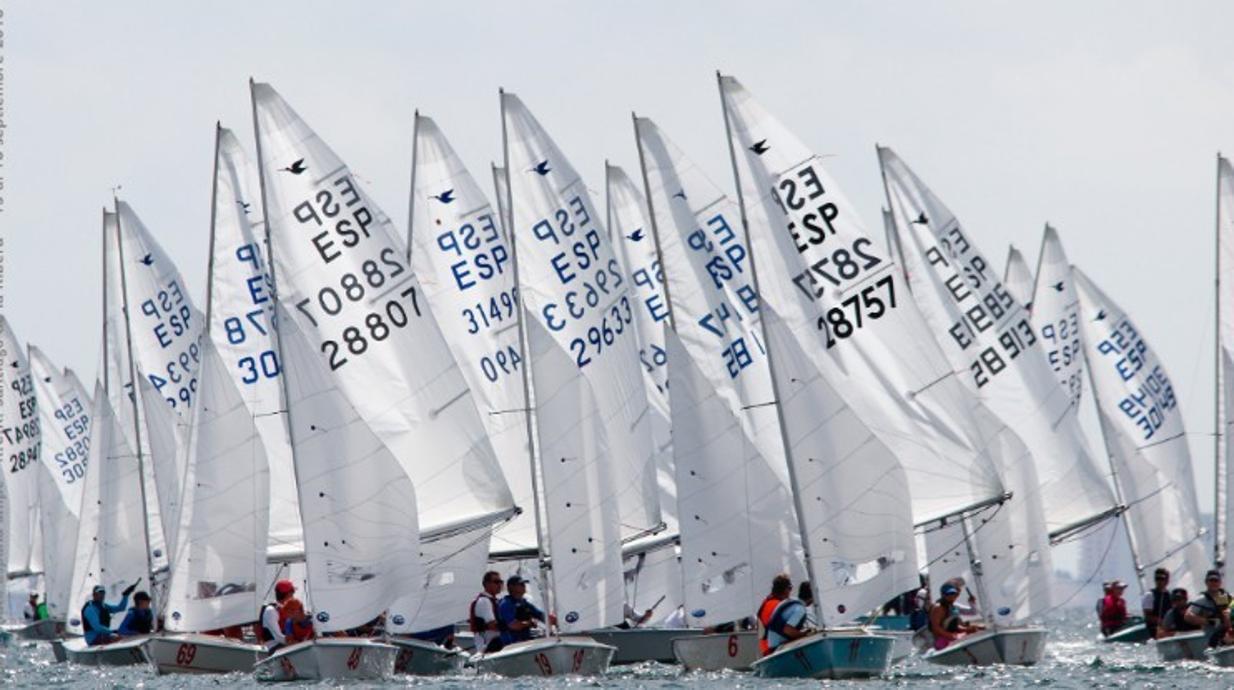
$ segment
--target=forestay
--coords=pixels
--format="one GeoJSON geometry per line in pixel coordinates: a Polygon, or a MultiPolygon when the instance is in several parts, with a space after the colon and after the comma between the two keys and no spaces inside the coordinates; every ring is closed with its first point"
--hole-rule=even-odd
{"type": "Polygon", "coordinates": [[[889,446],[906,471],[913,490],[913,519],[920,524],[1000,498],[1004,490],[971,415],[975,401],[956,377],[906,290],[899,268],[876,247],[851,207],[813,154],[754,100],[733,77],[720,77],[721,94],[730,127],[730,142],[760,275],[768,276],[761,286],[761,300],[775,309],[824,377],[879,439],[889,446]]]}
{"type": "Polygon", "coordinates": [[[2,527],[7,531],[8,550],[7,571],[9,575],[29,575],[42,570],[42,551],[37,542],[39,533],[39,462],[41,443],[39,412],[31,372],[22,347],[6,318],[0,315],[0,388],[3,392],[3,416],[0,420],[0,435],[3,439],[3,481],[7,495],[7,509],[2,527]]]}
{"type": "Polygon", "coordinates": [[[916,300],[958,376],[976,397],[1006,424],[1014,428],[1031,451],[1039,481],[1023,487],[1038,497],[1016,494],[1019,499],[1041,501],[1051,536],[1060,538],[1112,514],[1116,501],[1088,449],[1076,418],[1070,412],[1071,400],[1055,379],[1024,306],[1009,293],[990,264],[948,209],[889,148],[878,148],[885,179],[889,203],[901,232],[902,248],[916,300]]]}
{"type": "Polygon", "coordinates": [[[691,625],[708,626],[748,617],[770,582],[780,572],[803,575],[796,534],[796,520],[787,521],[784,514],[793,509],[793,496],[743,429],[738,414],[716,390],[675,332],[666,334],[681,536],[681,563],[685,610],[691,625]]]}
{"type": "Polygon", "coordinates": [[[1078,319],[1079,306],[1070,273],[1071,268],[1056,230],[1047,224],[1044,230],[1032,298],[1031,320],[1040,338],[1046,358],[1063,388],[1068,394],[1071,402],[1070,415],[1077,416],[1083,390],[1083,356],[1078,319]]]}
{"type": "Polygon", "coordinates": [[[518,323],[518,292],[514,283],[511,249],[498,214],[432,118],[416,114],[409,239],[411,266],[467,381],[516,504],[524,510],[523,514],[494,533],[494,544],[500,544],[500,550],[530,549],[536,546],[535,522],[521,376],[518,323]]]}
{"type": "Polygon", "coordinates": [[[1033,275],[1022,253],[1013,245],[1009,247],[1003,278],[1003,283],[1010,294],[1031,313],[1033,309],[1033,275]]]}
{"type": "Polygon", "coordinates": [[[386,610],[394,627],[409,618],[408,607],[416,605],[415,597],[402,597],[410,584],[422,581],[417,520],[417,494],[399,462],[346,398],[314,345],[301,330],[302,314],[293,315],[281,305],[276,319],[285,363],[286,398],[303,527],[309,598],[318,634],[344,630],[368,623],[386,610]]]}
{"type": "Polygon", "coordinates": [[[544,422],[538,426],[538,443],[548,544],[540,547],[551,559],[551,600],[562,632],[579,632],[617,624],[623,620],[623,580],[619,499],[612,471],[618,464],[599,404],[589,381],[536,318],[525,316],[535,395],[535,415],[544,422]]]}
{"type": "MultiPolygon", "coordinates": [[[[74,634],[83,634],[79,608],[90,599],[93,586],[102,585],[107,589],[106,602],[117,603],[123,590],[143,578],[142,589],[149,590],[148,547],[144,525],[138,457],[129,445],[107,395],[101,385],[96,385],[91,416],[91,441],[83,487],[79,527],[74,552],[69,614],[66,628],[74,634]]],[[[123,620],[123,611],[114,620],[123,620]]]]}
{"type": "Polygon", "coordinates": [[[216,130],[216,154],[210,265],[207,304],[208,329],[217,352],[228,369],[258,431],[264,447],[270,478],[268,554],[274,559],[299,557],[303,551],[301,528],[280,380],[281,368],[273,323],[274,305],[256,171],[233,132],[220,126],[216,130]]]}
{"type": "Polygon", "coordinates": [[[662,528],[646,394],[639,368],[637,335],[634,323],[635,297],[631,282],[623,273],[588,189],[564,155],[518,98],[511,93],[501,93],[512,233],[516,242],[520,276],[519,292],[524,307],[554,340],[565,362],[571,362],[588,382],[608,444],[610,488],[618,503],[623,536],[633,537],[662,528]]]}
{"type": "Polygon", "coordinates": [[[237,389],[231,372],[209,337],[203,341],[203,361],[198,373],[198,398],[191,413],[180,518],[166,606],[166,626],[169,630],[201,632],[251,622],[267,593],[258,589],[265,573],[269,514],[269,477],[265,447],[248,406],[237,389]]]}
{"type": "Polygon", "coordinates": [[[30,345],[29,359],[39,410],[42,445],[40,453],[42,466],[39,471],[39,506],[46,569],[44,573],[45,599],[52,618],[63,620],[74,607],[69,599],[72,583],[74,557],[91,434],[91,402],[82,385],[71,371],[60,372],[37,347],[30,345]]]}
{"type": "Polygon", "coordinates": [[[788,446],[788,456],[807,555],[810,560],[821,626],[845,623],[875,610],[891,597],[918,587],[917,562],[908,477],[891,451],[869,429],[820,374],[811,357],[804,352],[784,321],[766,304],[763,317],[779,395],[777,401],[788,446]]]}
{"type": "Polygon", "coordinates": [[[606,164],[607,227],[625,276],[633,282],[633,295],[636,303],[634,324],[637,336],[638,355],[641,362],[647,399],[661,513],[670,532],[677,532],[675,479],[672,461],[664,325],[670,322],[670,308],[665,286],[666,268],[661,263],[656,236],[649,218],[645,198],[622,168],[606,164]]]}
{"type": "Polygon", "coordinates": [[[1074,266],[1071,273],[1079,300],[1081,330],[1087,364],[1109,457],[1127,510],[1127,521],[1143,570],[1142,579],[1156,567],[1166,567],[1173,581],[1184,583],[1200,582],[1207,565],[1187,437],[1177,396],[1162,363],[1125,312],[1074,266]]]}
{"type": "MultiPolygon", "coordinates": [[[[267,221],[280,301],[301,320],[300,325],[344,396],[405,469],[422,501],[418,518],[426,544],[445,538],[474,539],[466,534],[486,529],[514,514],[513,501],[467,383],[439,329],[393,225],[364,192],[348,168],[268,84],[253,83],[252,92],[267,221]]],[[[452,622],[474,594],[474,583],[464,578],[438,578],[429,573],[415,596],[430,597],[454,612],[446,621],[406,617],[390,626],[396,631],[423,630],[452,622]]],[[[453,569],[449,562],[438,562],[433,568],[453,569]]]]}

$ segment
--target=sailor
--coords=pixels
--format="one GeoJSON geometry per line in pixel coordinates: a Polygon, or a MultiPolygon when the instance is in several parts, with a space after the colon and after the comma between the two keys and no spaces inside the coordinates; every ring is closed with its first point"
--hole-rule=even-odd
{"type": "Polygon", "coordinates": [[[1101,602],[1100,619],[1101,631],[1103,635],[1108,636],[1126,625],[1128,621],[1128,617],[1125,600],[1123,598],[1123,593],[1127,585],[1122,580],[1116,580],[1109,583],[1108,593],[1101,602]]]}
{"type": "Polygon", "coordinates": [[[119,636],[131,636],[152,634],[154,626],[154,616],[151,607],[151,597],[146,591],[139,591],[134,596],[134,606],[128,612],[117,630],[119,636]]]}
{"type": "Polygon", "coordinates": [[[1205,578],[1206,590],[1197,598],[1191,602],[1184,616],[1187,622],[1203,628],[1209,635],[1209,644],[1215,646],[1220,645],[1231,632],[1229,607],[1232,599],[1222,587],[1222,574],[1216,569],[1207,571],[1205,578]]]}
{"type": "Polygon", "coordinates": [[[294,585],[289,580],[281,580],[276,585],[276,597],[280,589],[288,594],[286,598],[282,599],[279,606],[279,625],[289,645],[314,638],[314,631],[311,619],[300,600],[294,596],[295,590],[294,585]]]}
{"type": "Polygon", "coordinates": [[[625,629],[638,628],[650,620],[654,612],[653,608],[646,609],[641,615],[628,603],[623,603],[623,614],[624,620],[615,627],[625,629]]]}
{"type": "Polygon", "coordinates": [[[48,616],[46,606],[39,603],[39,595],[35,592],[31,592],[23,612],[23,619],[30,622],[46,619],[48,616]]]}
{"type": "Polygon", "coordinates": [[[517,574],[509,577],[506,582],[507,594],[500,602],[498,608],[499,619],[502,625],[501,638],[505,645],[531,639],[533,630],[538,624],[546,621],[552,625],[557,625],[556,617],[550,614],[546,618],[546,614],[525,598],[526,590],[526,581],[517,574]]]}
{"type": "Polygon", "coordinates": [[[964,578],[956,576],[946,581],[945,584],[952,584],[960,592],[961,596],[967,593],[966,599],[967,603],[960,603],[958,599],[955,604],[956,609],[961,615],[970,616],[975,616],[979,615],[976,596],[972,591],[966,588],[966,582],[964,578]]]}
{"type": "Polygon", "coordinates": [[[477,650],[486,653],[492,653],[502,648],[500,619],[498,613],[498,599],[503,587],[503,580],[497,571],[487,571],[482,578],[482,590],[470,603],[468,618],[470,630],[475,636],[477,650]]]}
{"type": "Polygon", "coordinates": [[[140,579],[122,591],[122,598],[118,604],[109,604],[105,603],[106,588],[101,585],[96,585],[92,591],[92,599],[84,605],[81,611],[82,626],[86,643],[91,646],[106,644],[119,638],[117,633],[110,628],[111,614],[121,612],[128,608],[128,598],[140,583],[140,579]]]}
{"type": "Polygon", "coordinates": [[[288,640],[282,629],[281,620],[281,605],[295,593],[294,585],[288,580],[281,580],[276,583],[274,588],[275,596],[275,603],[267,602],[261,607],[256,628],[257,638],[266,648],[268,652],[272,652],[288,644],[288,640]]]}
{"type": "Polygon", "coordinates": [[[1110,594],[1111,581],[1103,581],[1101,585],[1102,589],[1102,594],[1095,603],[1095,611],[1099,619],[1101,618],[1105,597],[1110,594]]]}
{"type": "Polygon", "coordinates": [[[1169,571],[1165,568],[1156,568],[1154,575],[1154,587],[1143,595],[1141,605],[1146,627],[1151,637],[1156,637],[1157,628],[1162,618],[1171,607],[1171,592],[1168,586],[1170,578],[1169,571]]]}
{"type": "Polygon", "coordinates": [[[1185,615],[1189,605],[1187,589],[1175,588],[1171,593],[1170,601],[1171,605],[1161,619],[1156,629],[1156,635],[1158,639],[1169,637],[1178,633],[1200,630],[1200,626],[1188,622],[1185,615]]]}
{"type": "Polygon", "coordinates": [[[966,622],[962,619],[957,603],[961,590],[951,581],[947,581],[940,589],[940,597],[929,613],[929,624],[930,632],[933,638],[933,648],[940,651],[956,640],[962,639],[965,635],[983,630],[982,626],[966,622]]]}
{"type": "Polygon", "coordinates": [[[806,627],[813,628],[817,626],[817,622],[814,618],[814,614],[813,610],[814,600],[811,583],[807,581],[799,582],[797,597],[804,605],[807,611],[806,619],[805,623],[806,627]]]}
{"type": "MultiPolygon", "coordinates": [[[[791,597],[791,581],[788,590],[771,612],[765,623],[761,643],[766,642],[766,651],[763,656],[773,653],[782,645],[810,634],[807,605],[802,599],[791,597]]],[[[803,583],[801,593],[812,597],[812,588],[807,587],[808,583],[803,583]]],[[[773,595],[776,590],[773,581],[773,595]]]]}
{"type": "Polygon", "coordinates": [[[761,631],[759,645],[760,651],[763,656],[767,655],[770,651],[767,632],[772,615],[778,606],[791,595],[792,589],[791,577],[784,573],[774,576],[770,593],[759,606],[756,615],[761,631]]]}

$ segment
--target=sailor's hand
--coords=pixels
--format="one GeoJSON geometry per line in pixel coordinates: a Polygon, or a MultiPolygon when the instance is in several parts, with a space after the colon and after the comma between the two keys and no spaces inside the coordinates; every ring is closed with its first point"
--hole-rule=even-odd
{"type": "Polygon", "coordinates": [[[122,591],[122,594],[127,597],[133,593],[136,590],[141,580],[140,578],[128,587],[122,591]]]}

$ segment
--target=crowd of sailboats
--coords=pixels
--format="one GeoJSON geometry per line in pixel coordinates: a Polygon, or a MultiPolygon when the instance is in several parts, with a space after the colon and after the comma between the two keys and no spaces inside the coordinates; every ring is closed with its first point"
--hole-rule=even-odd
{"type": "MultiPolygon", "coordinates": [[[[1001,273],[941,200],[891,148],[876,147],[886,193],[885,243],[868,230],[818,156],[729,75],[717,75],[735,195],[728,194],[647,116],[631,116],[639,173],[605,163],[605,209],[521,98],[499,93],[503,159],[492,167],[493,202],[433,119],[416,112],[406,235],[368,196],[363,182],[270,84],[250,82],[255,158],[230,129],[216,127],[204,314],[171,260],[125,199],[102,212],[102,357],[93,393],[2,324],[5,383],[5,542],[9,584],[44,591],[52,619],[18,627],[21,635],[50,639],[69,661],[85,664],[148,663],[161,673],[252,671],[259,679],[370,678],[390,673],[452,673],[467,665],[502,675],[596,674],[623,660],[674,660],[696,669],[744,668],[766,677],[870,677],[910,650],[881,605],[903,593],[960,577],[973,586],[985,630],[921,654],[938,665],[1037,664],[1046,652],[1053,548],[1121,519],[1140,578],[1160,566],[1191,582],[1209,566],[1178,398],[1162,365],[1125,312],[1065,257],[1058,231],[1046,226],[1035,273],[1015,248],[1001,273]],[[473,656],[419,634],[458,625],[488,569],[526,576],[555,623],[546,636],[473,656]],[[813,633],[759,657],[757,630],[719,627],[749,617],[777,573],[813,584],[813,633]],[[138,580],[150,591],[160,624],[154,633],[95,647],[85,644],[80,610],[97,584],[111,601],[138,580]],[[254,622],[278,579],[296,580],[318,637],[276,650],[225,631],[254,622]],[[1078,417],[1081,404],[1095,404],[1108,457],[1092,452],[1078,417]],[[613,627],[650,605],[668,625],[627,631],[613,627]],[[379,636],[353,637],[346,632],[376,626],[379,636]]],[[[1227,528],[1225,412],[1234,408],[1234,325],[1218,311],[1217,562],[1224,561],[1227,528]]],[[[1218,295],[1233,284],[1234,172],[1219,158],[1218,295]]]]}

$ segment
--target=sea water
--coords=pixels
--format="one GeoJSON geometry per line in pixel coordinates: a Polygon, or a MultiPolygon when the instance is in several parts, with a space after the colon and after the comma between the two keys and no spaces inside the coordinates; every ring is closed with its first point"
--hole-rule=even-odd
{"type": "MultiPolygon", "coordinates": [[[[1043,663],[1034,667],[949,668],[931,665],[914,657],[894,665],[887,677],[868,681],[827,682],[823,685],[868,688],[946,687],[985,690],[992,688],[1145,688],[1164,687],[1234,688],[1234,669],[1224,669],[1198,662],[1160,663],[1153,645],[1109,645],[1098,642],[1095,624],[1079,609],[1048,620],[1051,633],[1043,663]]],[[[49,644],[13,640],[9,648],[0,650],[0,682],[9,687],[100,688],[208,688],[259,687],[249,675],[234,674],[223,676],[157,676],[146,667],[90,668],[54,663],[49,644]]],[[[652,663],[616,667],[604,678],[503,679],[466,672],[457,676],[433,678],[396,677],[383,684],[352,684],[358,687],[438,687],[464,690],[497,687],[520,688],[568,688],[609,687],[621,689],[648,688],[726,688],[819,687],[820,681],[766,681],[741,673],[683,673],[679,666],[652,663]]],[[[264,687],[290,688],[301,684],[277,684],[264,687]]]]}

